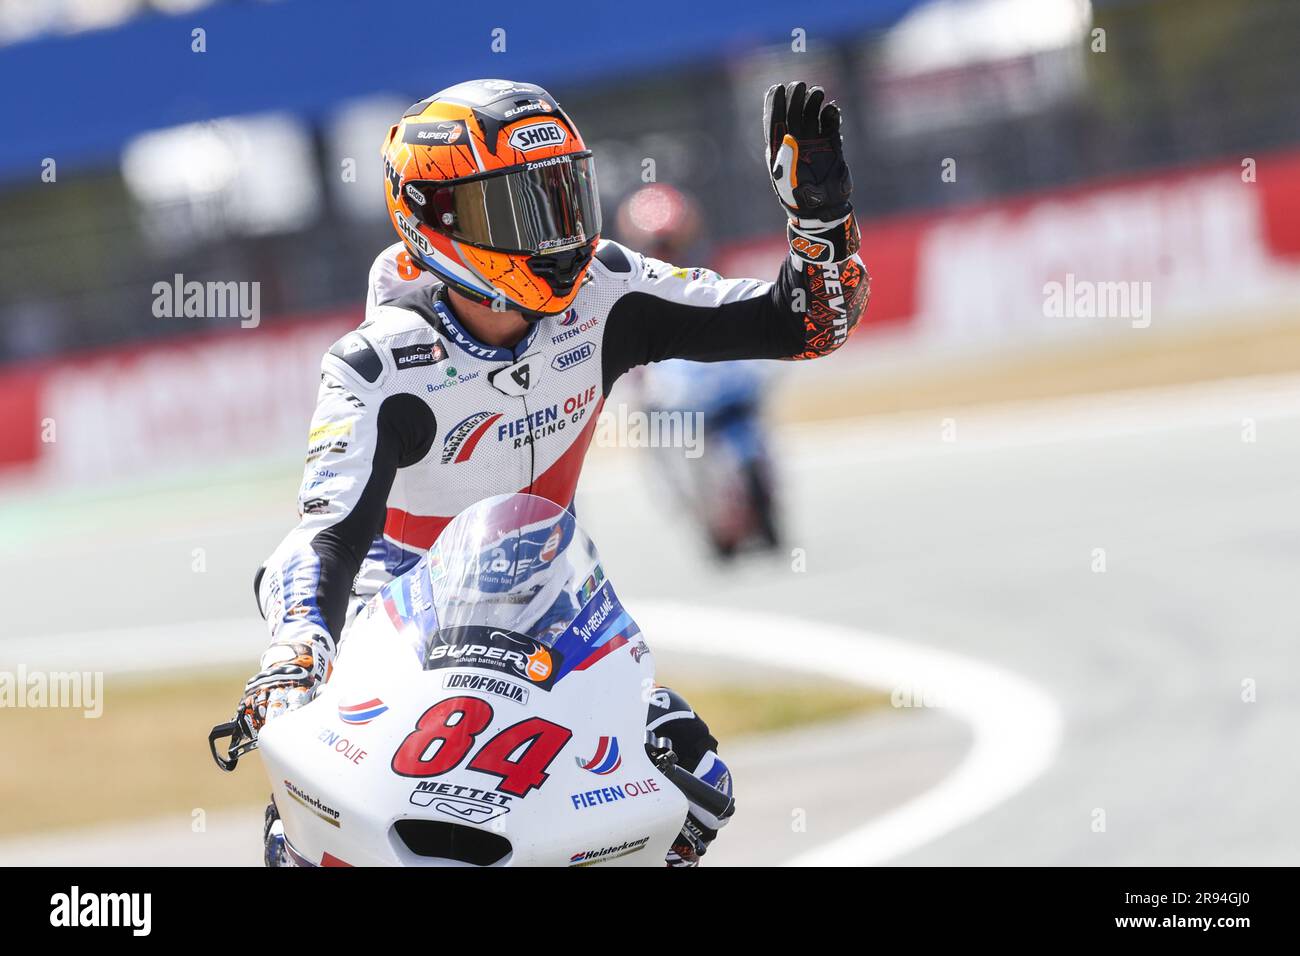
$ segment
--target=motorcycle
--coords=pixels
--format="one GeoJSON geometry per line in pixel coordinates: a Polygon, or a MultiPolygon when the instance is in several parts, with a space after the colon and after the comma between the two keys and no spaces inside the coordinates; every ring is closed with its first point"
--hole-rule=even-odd
{"type": "Polygon", "coordinates": [[[774,551],[781,549],[778,492],[761,412],[770,374],[760,362],[730,362],[711,364],[671,361],[648,367],[640,378],[644,400],[651,411],[684,417],[697,414],[704,425],[704,453],[693,459],[677,448],[660,448],[654,459],[673,498],[703,532],[714,558],[725,562],[749,550],[774,551]]]}
{"type": "Polygon", "coordinates": [[[283,866],[388,866],[659,865],[687,817],[687,797],[721,819],[734,811],[733,799],[678,766],[668,744],[645,731],[646,707],[655,688],[653,654],[608,581],[594,545],[567,510],[541,497],[518,494],[485,499],[458,515],[414,568],[382,587],[353,617],[326,681],[310,702],[254,730],[246,714],[211,729],[208,746],[218,766],[229,773],[253,748],[260,751],[283,827],[283,866]]]}

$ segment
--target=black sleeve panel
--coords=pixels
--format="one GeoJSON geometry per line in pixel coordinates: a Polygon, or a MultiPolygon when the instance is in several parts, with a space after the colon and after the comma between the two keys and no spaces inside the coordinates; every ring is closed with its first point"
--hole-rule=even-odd
{"type": "Polygon", "coordinates": [[[687,305],[642,292],[630,292],[619,299],[611,310],[603,342],[602,371],[604,395],[608,395],[616,380],[633,367],[673,358],[710,362],[747,359],[782,359],[798,355],[805,346],[803,317],[791,308],[792,290],[797,278],[788,260],[768,293],[714,306],[687,305]]]}
{"type": "Polygon", "coordinates": [[[382,362],[372,345],[363,337],[356,333],[350,333],[334,343],[329,352],[349,366],[368,383],[376,382],[383,369],[382,362]]]}
{"type": "Polygon", "coordinates": [[[385,399],[378,411],[377,442],[366,483],[355,505],[343,519],[318,533],[310,543],[319,560],[318,607],[330,633],[337,642],[344,623],[353,582],[374,539],[383,530],[389,493],[398,468],[415,464],[427,454],[436,437],[436,419],[426,403],[414,395],[400,394],[385,399]]]}

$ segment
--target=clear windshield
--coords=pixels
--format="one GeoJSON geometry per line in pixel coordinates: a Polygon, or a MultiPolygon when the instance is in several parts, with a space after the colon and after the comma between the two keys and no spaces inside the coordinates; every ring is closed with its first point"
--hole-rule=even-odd
{"type": "Polygon", "coordinates": [[[551,648],[606,580],[596,549],[568,511],[548,500],[523,493],[487,498],[458,515],[443,531],[427,556],[432,599],[439,631],[444,635],[465,629],[491,628],[528,638],[551,648]]]}

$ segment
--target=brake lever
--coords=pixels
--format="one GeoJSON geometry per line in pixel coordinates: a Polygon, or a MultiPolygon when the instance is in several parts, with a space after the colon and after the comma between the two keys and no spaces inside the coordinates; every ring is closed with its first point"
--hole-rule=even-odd
{"type": "Polygon", "coordinates": [[[218,767],[225,772],[234,771],[241,757],[256,749],[258,745],[257,735],[247,714],[239,713],[231,721],[214,726],[210,732],[208,740],[211,754],[218,767]],[[230,741],[225,758],[218,751],[217,742],[228,737],[230,741]]]}

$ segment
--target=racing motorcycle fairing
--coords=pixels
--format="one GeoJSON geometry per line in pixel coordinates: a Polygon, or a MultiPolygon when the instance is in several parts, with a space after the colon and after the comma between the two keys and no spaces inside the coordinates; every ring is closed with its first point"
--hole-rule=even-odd
{"type": "Polygon", "coordinates": [[[370,599],[341,643],[332,675],[314,701],[267,724],[259,742],[294,861],[316,865],[658,865],[686,817],[686,800],[649,759],[644,748],[646,696],[655,685],[653,657],[607,579],[594,547],[567,511],[542,499],[520,494],[484,500],[454,519],[425,558],[370,599]]]}

